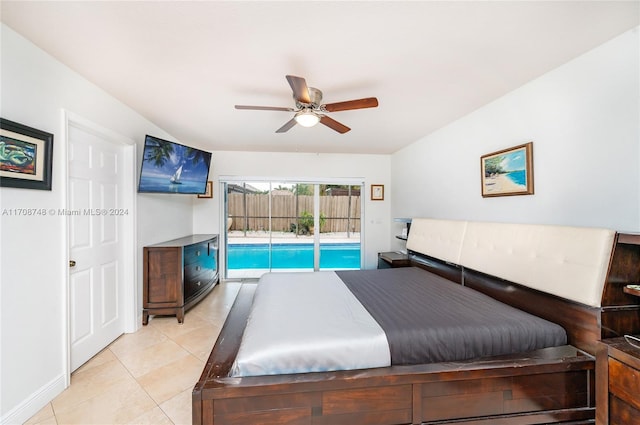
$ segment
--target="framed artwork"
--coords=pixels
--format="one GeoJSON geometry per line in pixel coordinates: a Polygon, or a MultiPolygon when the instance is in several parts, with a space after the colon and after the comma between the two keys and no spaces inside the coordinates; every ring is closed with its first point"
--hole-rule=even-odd
{"type": "Polygon", "coordinates": [[[44,190],[52,190],[52,158],[53,134],[49,133],[8,120],[0,118],[0,187],[8,187],[44,190]]]}
{"type": "Polygon", "coordinates": [[[481,156],[481,177],[482,197],[488,197],[519,195],[530,195],[534,193],[533,170],[533,141],[525,144],[513,147],[481,156]]]}
{"type": "Polygon", "coordinates": [[[197,197],[200,198],[212,198],[213,196],[213,194],[212,181],[207,181],[206,186],[206,190],[204,194],[198,194],[197,197]]]}
{"type": "Polygon", "coordinates": [[[371,200],[380,200],[380,201],[384,200],[384,185],[375,184],[371,184],[371,200]]]}

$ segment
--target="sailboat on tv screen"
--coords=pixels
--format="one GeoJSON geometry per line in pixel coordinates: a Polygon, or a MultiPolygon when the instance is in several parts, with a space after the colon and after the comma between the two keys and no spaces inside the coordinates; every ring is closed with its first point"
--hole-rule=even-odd
{"type": "Polygon", "coordinates": [[[182,184],[181,180],[180,182],[180,178],[182,171],[182,165],[180,165],[180,166],[176,171],[172,177],[170,178],[170,182],[173,184],[182,184]]]}

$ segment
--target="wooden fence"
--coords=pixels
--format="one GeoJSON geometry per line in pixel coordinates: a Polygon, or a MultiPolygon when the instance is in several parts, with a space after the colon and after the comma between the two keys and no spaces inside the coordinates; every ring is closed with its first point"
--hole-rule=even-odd
{"type": "MultiPolygon", "coordinates": [[[[228,197],[228,214],[233,220],[230,230],[270,230],[269,223],[269,194],[252,194],[230,193],[228,197]]],[[[320,196],[320,215],[322,223],[320,232],[360,232],[361,201],[359,196],[320,196]]],[[[275,194],[271,198],[271,231],[280,232],[291,232],[300,227],[300,221],[307,215],[313,215],[313,196],[305,195],[296,196],[292,194],[280,195],[275,194]]]]}

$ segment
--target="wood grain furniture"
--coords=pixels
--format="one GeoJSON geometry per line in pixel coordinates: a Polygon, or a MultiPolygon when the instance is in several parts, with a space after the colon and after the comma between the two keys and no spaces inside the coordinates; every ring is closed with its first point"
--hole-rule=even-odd
{"type": "Polygon", "coordinates": [[[378,254],[378,269],[389,268],[405,267],[409,267],[410,265],[408,254],[403,253],[399,252],[382,252],[378,254]]]}
{"type": "Polygon", "coordinates": [[[598,349],[596,370],[597,376],[597,425],[640,425],[640,348],[632,345],[623,338],[615,338],[601,341],[598,349]]]}
{"type": "Polygon", "coordinates": [[[551,423],[592,424],[595,419],[595,353],[599,339],[640,332],[640,305],[621,289],[627,284],[639,280],[640,246],[626,243],[628,237],[611,231],[544,226],[414,219],[408,244],[411,264],[448,278],[452,283],[463,284],[530,313],[557,323],[566,329],[570,345],[511,355],[465,361],[388,367],[359,370],[250,377],[230,377],[229,373],[236,356],[252,301],[254,285],[243,285],[193,393],[193,424],[231,425],[251,423],[270,424],[380,424],[528,424],[551,423]]]}
{"type": "Polygon", "coordinates": [[[149,315],[176,315],[178,322],[183,323],[185,311],[194,305],[208,294],[218,281],[218,235],[193,235],[148,246],[143,248],[143,326],[148,324],[149,315]]]}
{"type": "MultiPolygon", "coordinates": [[[[598,345],[596,357],[596,380],[597,384],[596,393],[597,408],[596,423],[600,425],[640,425],[640,348],[634,340],[635,346],[628,342],[622,337],[608,339],[604,339],[598,345]]],[[[636,285],[640,283],[640,262],[634,254],[640,244],[640,234],[619,234],[618,239],[617,250],[624,255],[629,267],[624,267],[629,273],[618,277],[636,285]]],[[[624,309],[623,302],[633,303],[633,297],[640,297],[640,291],[623,285],[620,306],[624,309]]]]}

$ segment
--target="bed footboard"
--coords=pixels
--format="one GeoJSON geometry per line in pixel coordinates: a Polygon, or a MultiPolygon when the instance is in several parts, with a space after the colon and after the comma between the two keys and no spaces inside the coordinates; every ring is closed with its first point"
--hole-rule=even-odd
{"type": "Polygon", "coordinates": [[[520,424],[559,423],[567,421],[589,423],[595,418],[593,399],[593,359],[585,362],[576,370],[539,373],[545,366],[527,367],[523,374],[513,375],[514,368],[470,371],[468,379],[448,379],[459,371],[432,371],[363,381],[357,378],[338,377],[332,382],[302,382],[298,385],[261,383],[233,388],[233,383],[221,384],[217,391],[213,388],[200,393],[202,397],[200,421],[195,423],[223,425],[267,424],[366,425],[466,423],[481,424],[520,424]]]}

